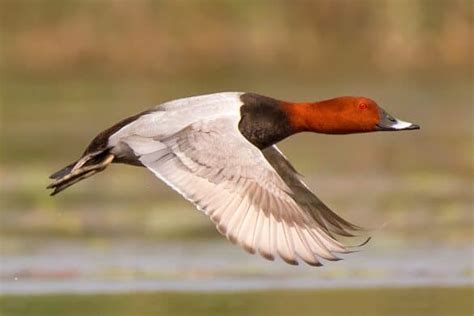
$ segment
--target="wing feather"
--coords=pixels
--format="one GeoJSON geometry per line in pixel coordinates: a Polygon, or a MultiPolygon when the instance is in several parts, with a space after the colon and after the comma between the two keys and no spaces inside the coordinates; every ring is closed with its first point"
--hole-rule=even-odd
{"type": "Polygon", "coordinates": [[[238,118],[229,116],[210,120],[196,122],[173,134],[162,137],[156,136],[152,138],[135,134],[129,139],[120,140],[133,149],[143,165],[209,216],[219,232],[251,253],[258,253],[267,259],[273,260],[277,254],[287,263],[295,265],[300,259],[311,265],[321,265],[318,257],[328,260],[339,260],[333,253],[348,253],[348,249],[334,238],[332,234],[347,235],[357,227],[344,220],[331,211],[327,212],[325,205],[309,191],[294,169],[276,147],[267,148],[263,152],[248,142],[238,131],[238,118]]]}

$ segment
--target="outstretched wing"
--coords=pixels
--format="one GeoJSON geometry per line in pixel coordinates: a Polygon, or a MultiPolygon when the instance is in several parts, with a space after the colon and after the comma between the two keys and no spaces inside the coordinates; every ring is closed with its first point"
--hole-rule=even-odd
{"type": "Polygon", "coordinates": [[[264,257],[272,261],[278,254],[287,263],[298,264],[298,257],[311,265],[321,265],[319,257],[329,260],[338,260],[334,253],[345,253],[349,250],[334,238],[330,233],[346,234],[348,228],[355,228],[324,207],[322,202],[317,199],[297,177],[291,166],[276,148],[269,148],[263,152],[245,139],[238,131],[238,118],[229,116],[191,124],[173,135],[164,137],[144,138],[135,135],[123,140],[136,154],[143,165],[209,216],[216,225],[218,230],[231,241],[240,245],[250,253],[259,253],[264,257]]]}

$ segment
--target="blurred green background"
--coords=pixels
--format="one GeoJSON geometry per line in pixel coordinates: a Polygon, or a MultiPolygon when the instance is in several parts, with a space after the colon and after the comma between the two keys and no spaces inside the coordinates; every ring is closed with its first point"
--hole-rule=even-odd
{"type": "Polygon", "coordinates": [[[415,244],[451,247],[472,246],[473,226],[473,2],[469,0],[392,1],[143,1],[1,1],[0,6],[0,102],[0,175],[1,179],[0,214],[2,256],[28,252],[32,244],[67,239],[102,245],[129,238],[158,242],[170,240],[209,240],[221,238],[207,218],[144,169],[117,165],[53,198],[45,190],[48,175],[76,159],[96,134],[121,119],[170,99],[221,91],[249,91],[293,101],[318,100],[344,95],[359,95],[373,98],[395,117],[422,125],[421,131],[339,136],[301,134],[284,141],[281,148],[317,194],[341,215],[375,232],[375,247],[387,249],[394,246],[407,247],[415,244]]]}

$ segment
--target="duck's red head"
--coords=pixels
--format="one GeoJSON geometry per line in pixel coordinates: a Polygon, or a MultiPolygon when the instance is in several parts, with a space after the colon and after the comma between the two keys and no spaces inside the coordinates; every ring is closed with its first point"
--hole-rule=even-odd
{"type": "Polygon", "coordinates": [[[374,101],[368,98],[362,97],[340,97],[319,102],[309,103],[284,103],[283,108],[287,115],[294,133],[305,131],[309,131],[330,134],[339,134],[360,133],[376,131],[390,131],[419,129],[418,125],[402,121],[394,118],[386,112],[374,101]]]}

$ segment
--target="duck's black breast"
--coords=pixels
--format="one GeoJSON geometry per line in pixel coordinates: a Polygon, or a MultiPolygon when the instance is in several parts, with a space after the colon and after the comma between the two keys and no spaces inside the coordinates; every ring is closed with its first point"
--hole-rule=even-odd
{"type": "Polygon", "coordinates": [[[241,117],[239,124],[239,129],[244,137],[258,148],[263,149],[272,145],[292,134],[290,123],[286,113],[282,107],[282,101],[277,100],[272,98],[253,93],[244,93],[240,98],[243,104],[240,109],[241,117]]]}

